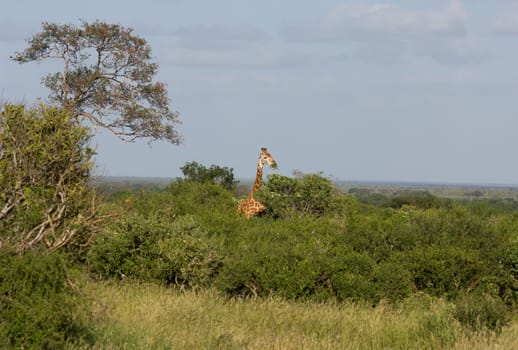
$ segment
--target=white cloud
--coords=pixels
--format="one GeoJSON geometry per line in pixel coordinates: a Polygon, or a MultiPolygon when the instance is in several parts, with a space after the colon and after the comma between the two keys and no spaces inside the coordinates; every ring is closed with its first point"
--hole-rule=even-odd
{"type": "Polygon", "coordinates": [[[439,63],[448,64],[477,63],[483,62],[485,60],[490,56],[487,50],[479,43],[477,39],[469,37],[457,37],[455,38],[448,38],[443,40],[431,39],[425,42],[417,42],[412,45],[412,49],[415,54],[426,57],[430,57],[439,63]]]}
{"type": "Polygon", "coordinates": [[[189,65],[247,68],[295,67],[314,59],[310,55],[288,48],[285,43],[280,43],[274,40],[270,34],[256,27],[246,24],[231,25],[227,24],[216,24],[212,25],[197,25],[185,27],[181,27],[171,35],[166,55],[169,62],[174,64],[189,65]]]}
{"type": "Polygon", "coordinates": [[[498,16],[495,20],[492,28],[494,33],[501,34],[518,34],[518,1],[515,1],[506,11],[498,16]]]}
{"type": "Polygon", "coordinates": [[[257,28],[247,24],[239,24],[235,25],[223,24],[215,24],[213,25],[201,25],[182,27],[177,30],[173,33],[176,42],[176,46],[193,49],[220,49],[233,48],[245,46],[266,41],[270,39],[269,34],[257,28]]]}
{"type": "Polygon", "coordinates": [[[395,38],[402,39],[425,35],[465,35],[465,23],[467,16],[461,1],[457,0],[452,0],[446,8],[423,11],[415,11],[407,10],[395,5],[387,4],[367,4],[358,2],[354,3],[339,5],[332,10],[329,15],[313,23],[291,27],[286,30],[286,34],[289,39],[298,41],[327,40],[378,40],[382,38],[395,38]]]}
{"type": "Polygon", "coordinates": [[[355,49],[359,52],[358,56],[369,62],[392,62],[399,59],[409,53],[415,55],[429,57],[440,63],[455,63],[478,62],[486,57],[486,52],[477,39],[468,35],[468,15],[461,0],[451,0],[448,5],[442,8],[423,10],[410,10],[391,4],[369,4],[362,2],[354,2],[337,6],[326,16],[314,22],[285,28],[285,37],[291,41],[343,42],[355,45],[355,49]]]}
{"type": "Polygon", "coordinates": [[[246,24],[214,24],[212,25],[200,25],[184,26],[172,32],[166,56],[169,62],[175,64],[186,65],[244,67],[264,67],[282,64],[286,60],[282,49],[271,44],[271,35],[253,26],[246,24]]]}
{"type": "Polygon", "coordinates": [[[298,54],[288,51],[284,47],[276,45],[272,45],[245,47],[227,48],[223,49],[219,48],[211,48],[205,49],[180,47],[173,44],[168,48],[167,59],[170,63],[181,65],[189,65],[212,66],[235,68],[264,68],[287,67],[296,67],[311,61],[313,57],[303,54],[298,54]]]}

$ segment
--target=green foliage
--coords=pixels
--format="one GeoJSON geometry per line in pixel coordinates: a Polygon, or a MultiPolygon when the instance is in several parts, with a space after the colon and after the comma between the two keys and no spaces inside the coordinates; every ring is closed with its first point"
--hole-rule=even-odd
{"type": "Polygon", "coordinates": [[[513,275],[517,280],[518,278],[518,238],[513,242],[512,242],[508,249],[506,259],[506,263],[509,267],[513,275]]]}
{"type": "Polygon", "coordinates": [[[43,23],[41,31],[28,40],[28,47],[22,52],[15,53],[12,59],[20,63],[61,59],[63,64],[63,72],[48,75],[44,80],[44,85],[51,90],[50,99],[73,113],[73,117],[84,118],[94,126],[106,128],[122,138],[133,140],[137,138],[164,139],[176,144],[182,141],[175,127],[178,122],[178,113],[171,111],[169,107],[169,100],[165,83],[152,81],[158,69],[158,65],[151,62],[151,49],[144,39],[133,34],[133,30],[117,24],[109,24],[98,21],[90,23],[83,21],[79,27],[67,24],[43,23]]]}
{"type": "Polygon", "coordinates": [[[40,106],[29,110],[21,105],[5,105],[0,116],[0,245],[15,246],[20,250],[32,248],[44,243],[47,248],[56,248],[68,245],[86,243],[98,223],[96,197],[92,189],[88,185],[93,164],[91,160],[94,152],[88,145],[91,137],[89,130],[70,117],[66,111],[54,107],[40,106]]]}
{"type": "MultiPolygon", "coordinates": [[[[185,200],[176,197],[167,191],[160,193],[143,193],[139,196],[126,198],[125,203],[131,207],[134,212],[119,220],[94,240],[88,254],[87,262],[92,272],[103,277],[125,278],[125,277],[156,281],[160,283],[194,287],[206,285],[218,267],[220,259],[206,231],[189,215],[176,216],[187,210],[180,204],[186,204],[185,200]]],[[[228,193],[219,186],[213,184],[183,183],[171,185],[175,190],[181,188],[181,195],[191,198],[198,196],[201,186],[218,194],[228,193]],[[187,188],[191,188],[191,193],[186,193],[187,188]]]]}
{"type": "Polygon", "coordinates": [[[344,209],[347,201],[347,197],[338,192],[330,180],[318,174],[312,174],[300,175],[294,178],[273,174],[268,177],[268,181],[259,192],[257,196],[260,200],[268,209],[267,214],[276,218],[301,217],[307,215],[321,216],[344,209]]]}
{"type": "Polygon", "coordinates": [[[511,314],[503,301],[499,299],[477,292],[460,296],[455,302],[454,317],[463,325],[475,331],[487,330],[492,331],[501,332],[502,328],[511,322],[511,314]]]}
{"type": "Polygon", "coordinates": [[[226,257],[214,283],[217,288],[231,295],[260,296],[266,296],[273,294],[289,298],[301,298],[305,299],[318,297],[328,289],[327,282],[323,279],[321,258],[326,245],[311,245],[315,237],[314,230],[325,234],[324,226],[318,227],[318,223],[312,219],[308,219],[303,222],[290,220],[285,222],[277,221],[272,221],[267,225],[262,225],[246,220],[241,220],[240,224],[236,226],[232,235],[226,235],[224,242],[220,248],[222,254],[226,257]]]}
{"type": "Polygon", "coordinates": [[[497,281],[498,294],[506,303],[511,304],[516,307],[518,303],[518,238],[515,238],[508,247],[502,260],[503,264],[500,274],[500,278],[497,281]],[[506,281],[506,283],[501,283],[502,279],[506,281]],[[506,272],[510,270],[510,274],[506,272]]]}
{"type": "Polygon", "coordinates": [[[393,208],[400,208],[405,205],[414,206],[414,207],[423,209],[438,208],[443,207],[446,201],[438,198],[427,192],[419,191],[409,191],[411,192],[402,193],[392,197],[387,201],[387,206],[393,208]]]}
{"type": "MultiPolygon", "coordinates": [[[[300,213],[293,190],[302,194],[303,179],[274,178],[274,186],[267,188],[274,199],[274,188],[284,194],[282,206],[271,205],[272,211],[292,205],[291,211],[282,211],[252,220],[245,220],[236,214],[237,202],[232,193],[212,182],[178,181],[161,191],[121,196],[119,204],[132,213],[115,224],[94,242],[89,259],[92,270],[101,276],[123,276],[192,288],[213,287],[229,296],[261,297],[278,296],[289,299],[312,300],[362,301],[374,305],[380,302],[401,303],[416,293],[455,303],[474,289],[498,302],[494,306],[503,305],[511,313],[517,302],[515,245],[511,245],[517,232],[518,217],[502,212],[487,212],[487,216],[478,216],[470,208],[452,202],[438,207],[422,208],[412,205],[404,205],[400,208],[375,207],[361,204],[354,197],[336,193],[326,180],[317,177],[308,180],[309,188],[319,188],[331,197],[327,199],[313,195],[321,203],[331,203],[324,210],[300,213]],[[321,181],[327,186],[314,186],[321,181]]],[[[443,328],[452,321],[453,311],[418,324],[418,331],[426,334],[440,330],[447,345],[452,334],[443,328]]],[[[504,326],[507,315],[496,312],[489,314],[493,321],[483,321],[492,328],[497,318],[504,326]]]]}
{"type": "Polygon", "coordinates": [[[220,185],[224,188],[228,190],[234,190],[238,182],[234,179],[233,170],[234,169],[226,167],[222,167],[215,165],[211,165],[209,169],[205,166],[194,161],[193,162],[187,163],[182,167],[180,168],[184,175],[186,181],[191,181],[203,183],[208,182],[212,183],[216,183],[220,185]]]}
{"type": "Polygon", "coordinates": [[[323,259],[326,273],[328,280],[333,292],[339,300],[366,300],[372,302],[378,298],[378,291],[373,279],[375,274],[376,264],[371,257],[366,254],[352,251],[349,247],[334,243],[330,251],[327,259],[323,259]]]}
{"type": "Polygon", "coordinates": [[[411,271],[416,289],[423,291],[436,296],[446,296],[450,298],[456,297],[459,292],[468,288],[476,281],[477,276],[488,273],[480,256],[475,252],[466,252],[453,247],[447,248],[441,248],[440,247],[421,247],[413,251],[408,253],[401,259],[405,266],[411,271]]]}
{"type": "Polygon", "coordinates": [[[70,286],[67,281],[67,265],[62,256],[56,254],[44,255],[37,252],[29,252],[21,257],[12,252],[2,248],[0,252],[0,341],[2,348],[25,349],[54,349],[63,348],[65,344],[79,340],[89,343],[93,341],[92,334],[85,326],[80,317],[81,312],[86,305],[86,301],[74,290],[70,286]]]}
{"type": "Polygon", "coordinates": [[[226,190],[221,186],[212,182],[204,183],[189,181],[176,181],[169,186],[165,190],[170,199],[169,207],[178,215],[195,214],[202,216],[204,220],[211,220],[219,216],[231,216],[235,213],[237,204],[235,198],[232,193],[226,190]]]}
{"type": "Polygon", "coordinates": [[[378,296],[381,301],[383,299],[395,302],[403,300],[411,294],[413,290],[413,276],[409,269],[399,261],[395,260],[396,261],[388,261],[380,262],[376,267],[374,278],[374,283],[376,284],[378,292],[378,296]]]}

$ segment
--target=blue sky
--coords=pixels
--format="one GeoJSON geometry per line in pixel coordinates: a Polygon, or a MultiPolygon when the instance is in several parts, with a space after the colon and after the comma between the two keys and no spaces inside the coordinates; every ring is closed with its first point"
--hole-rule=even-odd
{"type": "Polygon", "coordinates": [[[23,101],[30,103],[49,94],[40,83],[41,76],[61,69],[55,62],[19,65],[9,60],[10,55],[25,48],[25,40],[40,30],[42,21],[79,24],[79,19],[112,22],[131,27],[149,42],[160,68],[157,80],[167,83],[173,108],[180,112],[184,142],[180,147],[157,141],[150,148],[145,141],[127,145],[104,131],[97,136],[97,172],[102,175],[175,177],[181,174],[179,167],[190,161],[231,167],[238,178],[253,178],[260,147],[267,146],[278,162],[280,174],[291,175],[292,171],[321,172],[339,180],[518,184],[518,1],[456,0],[419,1],[403,0],[344,1],[272,0],[147,0],[78,1],[48,0],[3,0],[0,19],[0,98],[14,102],[23,101]]]}

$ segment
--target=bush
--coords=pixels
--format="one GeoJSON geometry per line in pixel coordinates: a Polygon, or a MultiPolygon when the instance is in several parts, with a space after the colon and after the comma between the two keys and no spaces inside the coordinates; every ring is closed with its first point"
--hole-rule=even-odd
{"type": "Polygon", "coordinates": [[[202,216],[207,219],[211,220],[213,216],[222,215],[235,215],[237,208],[237,202],[231,192],[227,191],[220,185],[212,183],[202,183],[190,181],[176,181],[166,188],[165,191],[170,197],[170,202],[166,205],[171,207],[176,215],[191,215],[202,216]]]}
{"type": "Polygon", "coordinates": [[[411,191],[406,193],[404,192],[395,196],[390,198],[387,202],[387,206],[394,208],[400,208],[405,205],[414,206],[414,207],[424,209],[439,208],[443,206],[447,206],[449,203],[448,201],[438,198],[427,192],[419,191],[411,191]]]}
{"type": "Polygon", "coordinates": [[[79,316],[86,302],[76,291],[72,290],[67,281],[67,267],[64,258],[57,254],[43,255],[37,252],[29,252],[22,256],[17,255],[4,249],[0,251],[0,343],[9,348],[40,349],[52,349],[63,348],[67,342],[73,342],[82,339],[90,344],[93,340],[92,333],[85,327],[79,316]]]}
{"type": "Polygon", "coordinates": [[[377,265],[374,275],[374,280],[378,291],[377,295],[381,301],[381,299],[386,299],[392,302],[397,302],[403,300],[412,293],[413,283],[412,274],[407,269],[407,267],[403,266],[398,262],[389,261],[380,263],[377,265]]]}
{"type": "Polygon", "coordinates": [[[184,175],[185,179],[177,179],[177,181],[192,181],[202,183],[214,183],[219,185],[228,190],[234,190],[239,181],[234,180],[233,170],[232,168],[222,167],[216,165],[212,165],[208,168],[194,161],[184,165],[181,169],[184,175]]]}
{"type": "Polygon", "coordinates": [[[87,242],[99,224],[98,212],[95,193],[88,185],[93,164],[90,160],[95,151],[88,146],[91,136],[87,128],[83,127],[66,112],[55,107],[41,106],[37,108],[27,109],[21,105],[5,105],[0,115],[0,246],[15,247],[19,250],[29,249],[43,245],[47,248],[53,249],[65,246],[76,246],[87,242]]]}
{"type": "Polygon", "coordinates": [[[190,287],[208,287],[221,266],[221,259],[216,249],[201,226],[195,222],[193,218],[189,216],[185,216],[176,220],[167,235],[159,239],[157,243],[157,247],[159,255],[159,264],[161,273],[159,277],[163,282],[190,287]]]}
{"type": "MultiPolygon", "coordinates": [[[[517,218],[510,216],[481,218],[457,203],[447,207],[424,209],[406,205],[398,209],[363,206],[353,197],[331,192],[329,202],[333,203],[322,215],[308,212],[302,215],[297,210],[283,218],[267,216],[253,220],[245,220],[236,215],[237,202],[233,194],[217,184],[182,181],[171,184],[166,190],[128,195],[120,198],[120,205],[130,212],[98,237],[94,242],[88,258],[92,271],[102,276],[125,276],[194,288],[212,286],[231,296],[280,296],[291,299],[316,300],[360,300],[375,304],[382,300],[397,303],[417,291],[452,301],[475,287],[501,301],[511,309],[516,305],[516,247],[508,244],[518,225],[517,218]]],[[[293,178],[281,183],[293,183],[293,178]]],[[[287,195],[286,202],[293,198],[287,195]]]]}
{"type": "Polygon", "coordinates": [[[465,294],[459,297],[455,302],[454,317],[463,325],[475,331],[489,330],[499,332],[511,321],[511,315],[505,304],[501,299],[475,292],[469,294],[465,294]]]}
{"type": "Polygon", "coordinates": [[[260,220],[240,220],[236,226],[233,234],[222,237],[220,252],[224,258],[223,263],[214,281],[215,287],[230,295],[261,296],[277,295],[294,299],[320,299],[330,296],[328,279],[324,274],[324,266],[321,258],[326,256],[328,235],[329,225],[317,219],[312,218],[277,220],[264,218],[260,220]]]}
{"type": "Polygon", "coordinates": [[[330,282],[333,294],[339,300],[360,300],[373,301],[376,297],[377,288],[373,281],[373,277],[376,263],[366,254],[352,251],[347,247],[337,245],[331,251],[328,259],[326,259],[325,271],[329,274],[330,282]]]}
{"type": "Polygon", "coordinates": [[[92,272],[102,277],[112,277],[121,278],[126,277],[149,281],[155,281],[166,284],[173,284],[190,287],[206,286],[219,267],[219,258],[206,234],[192,217],[184,216],[173,221],[163,220],[160,216],[152,215],[146,218],[140,215],[132,215],[122,219],[97,237],[93,242],[87,258],[87,262],[92,272]]]}
{"type": "Polygon", "coordinates": [[[268,177],[268,180],[258,193],[258,198],[267,208],[267,215],[277,218],[300,217],[309,215],[318,216],[322,216],[335,212],[339,212],[345,209],[347,200],[344,195],[337,191],[330,180],[318,174],[312,174],[300,175],[294,178],[273,174],[268,177]]]}

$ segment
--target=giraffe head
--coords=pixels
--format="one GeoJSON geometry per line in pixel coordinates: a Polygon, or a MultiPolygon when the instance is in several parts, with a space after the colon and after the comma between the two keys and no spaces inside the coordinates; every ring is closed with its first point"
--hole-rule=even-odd
{"type": "Polygon", "coordinates": [[[264,146],[261,149],[261,153],[259,159],[259,163],[261,167],[265,165],[266,164],[270,166],[272,168],[277,168],[277,164],[273,157],[264,146]]]}

